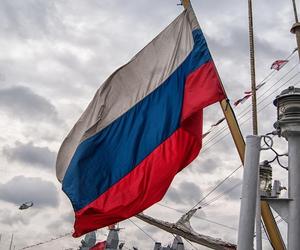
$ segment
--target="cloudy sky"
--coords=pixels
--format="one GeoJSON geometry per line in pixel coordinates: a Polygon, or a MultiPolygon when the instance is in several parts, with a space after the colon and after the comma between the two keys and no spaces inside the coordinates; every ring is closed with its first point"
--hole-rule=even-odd
{"type": "MultiPolygon", "coordinates": [[[[55,176],[55,160],[60,144],[89,102],[100,85],[114,70],[128,61],[151,40],[182,11],[182,7],[176,5],[180,0],[150,1],[64,0],[0,0],[0,129],[0,235],[0,249],[7,249],[13,232],[15,245],[18,249],[72,232],[73,216],[71,206],[55,176]],[[18,206],[27,201],[34,201],[34,207],[23,211],[18,210],[18,206]]],[[[287,58],[296,47],[295,38],[289,31],[294,19],[290,1],[254,1],[254,13],[257,77],[258,83],[271,74],[266,80],[266,85],[259,90],[259,133],[264,134],[271,131],[277,114],[271,102],[280,91],[290,85],[299,83],[299,71],[296,53],[290,57],[289,63],[279,72],[271,72],[270,66],[274,60],[287,58]]],[[[243,92],[249,89],[249,69],[247,1],[233,0],[224,1],[212,0],[195,1],[193,5],[228,95],[232,102],[243,96],[243,92]]],[[[188,168],[178,174],[164,199],[144,213],[166,220],[175,221],[183,214],[175,210],[186,211],[194,205],[219,182],[241,164],[225,124],[221,124],[213,130],[204,142],[202,153],[188,168]]],[[[240,168],[232,178],[207,198],[206,202],[219,197],[215,202],[199,211],[192,221],[193,227],[200,233],[222,238],[231,242],[236,242],[242,170],[240,168]]],[[[127,247],[137,246],[141,249],[151,249],[154,241],[129,221],[119,223],[123,229],[119,237],[125,241],[127,247]]],[[[82,240],[67,237],[30,249],[59,249],[76,248],[82,240]]],[[[133,218],[132,220],[155,240],[167,245],[174,237],[133,218]]],[[[237,107],[236,112],[241,124],[244,135],[251,134],[249,101],[237,107]]],[[[222,117],[222,113],[217,103],[205,111],[205,130],[222,117]]],[[[274,165],[274,176],[286,184],[286,172],[274,165]]],[[[286,151],[287,145],[283,139],[275,139],[275,147],[281,152],[286,151]]],[[[99,240],[105,239],[107,232],[103,229],[96,234],[99,240]]],[[[199,246],[186,244],[188,249],[206,249],[199,246]]],[[[270,159],[274,156],[267,152],[261,156],[265,159],[270,159]]],[[[286,236],[286,226],[284,222],[279,225],[286,236]]],[[[265,249],[271,249],[266,240],[264,235],[265,249]]]]}

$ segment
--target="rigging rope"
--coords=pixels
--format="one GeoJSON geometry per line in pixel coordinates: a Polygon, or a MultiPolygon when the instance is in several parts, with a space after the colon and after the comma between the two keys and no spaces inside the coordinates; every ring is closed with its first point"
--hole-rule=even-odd
{"type": "MultiPolygon", "coordinates": [[[[197,216],[199,215],[196,215],[196,214],[192,217],[198,219],[214,224],[237,232],[238,230],[237,228],[231,227],[227,225],[217,222],[201,217],[197,216]]],[[[184,210],[181,210],[165,205],[161,203],[157,203],[157,205],[159,205],[163,207],[167,208],[171,210],[173,210],[181,214],[186,212],[182,211],[184,210]]],[[[262,238],[265,240],[268,240],[268,238],[262,238]]],[[[268,237],[268,235],[266,236],[268,237]]]]}
{"type": "Polygon", "coordinates": [[[193,248],[197,250],[198,248],[188,240],[184,238],[183,239],[189,243],[192,247],[193,248]]]}
{"type": "MultiPolygon", "coordinates": [[[[296,63],[292,68],[291,70],[290,70],[282,77],[277,81],[268,89],[258,97],[258,100],[262,99],[263,96],[267,93],[275,86],[283,80],[288,74],[298,66],[298,63],[296,63]]],[[[203,147],[207,145],[215,139],[221,134],[228,129],[227,125],[225,125],[217,131],[216,130],[215,134],[210,137],[203,145],[203,147]]],[[[250,105],[248,105],[245,109],[238,114],[237,115],[238,119],[240,119],[244,117],[250,112],[250,105]]],[[[267,99],[268,98],[266,98],[259,102],[258,101],[258,105],[259,105],[267,99]]],[[[273,94],[276,90],[272,92],[273,94]]],[[[281,87],[283,86],[282,84],[281,87]]]]}
{"type": "Polygon", "coordinates": [[[155,243],[156,241],[146,232],[140,227],[131,219],[129,218],[128,220],[133,224],[146,235],[155,243]]]}
{"type": "MultiPolygon", "coordinates": [[[[189,211],[193,209],[197,206],[210,195],[219,187],[232,176],[235,172],[242,167],[242,164],[227,176],[219,183],[205,196],[194,206],[189,210],[189,211]]],[[[271,135],[271,137],[274,137],[274,135],[271,135]]],[[[262,146],[263,146],[266,144],[264,143],[262,146]]]]}
{"type": "MultiPolygon", "coordinates": [[[[296,63],[291,69],[278,80],[260,95],[258,99],[260,100],[264,96],[275,86],[279,83],[289,74],[300,64],[296,63]]],[[[239,115],[237,116],[242,115],[246,112],[247,114],[250,110],[249,111],[249,105],[248,107],[238,114],[239,115]]],[[[258,103],[259,104],[265,100],[264,98],[263,100],[258,103]]],[[[274,92],[275,91],[271,92],[274,93],[274,92]]]]}
{"type": "MultiPolygon", "coordinates": [[[[274,70],[266,76],[259,84],[265,83],[267,85],[271,79],[279,73],[279,71],[274,70]]],[[[219,134],[228,129],[227,125],[224,125],[224,126],[217,131],[216,131],[214,135],[211,136],[204,144],[204,145],[209,144],[207,143],[211,141],[217,136],[216,134],[219,134]]],[[[258,99],[261,99],[263,95],[264,95],[273,87],[277,84],[287,75],[299,64],[297,62],[290,71],[286,73],[283,77],[276,82],[267,90],[260,96],[259,95],[258,99]]],[[[248,113],[251,109],[250,110],[251,105],[249,104],[244,110],[237,114],[237,116],[239,116],[243,114],[248,113]]],[[[287,60],[294,56],[295,50],[284,60],[287,60]]],[[[217,127],[212,127],[214,128],[210,129],[210,133],[213,133],[216,128],[217,127]]],[[[288,64],[290,62],[289,60],[288,64]]]]}
{"type": "Polygon", "coordinates": [[[52,238],[49,240],[41,242],[28,246],[24,247],[18,250],[22,250],[35,247],[38,246],[48,243],[53,242],[51,241],[55,241],[62,238],[69,236],[71,236],[71,233],[66,233],[66,234],[59,236],[55,238],[52,238]]]}
{"type": "MultiPolygon", "coordinates": [[[[231,133],[229,132],[227,133],[212,144],[207,147],[208,144],[204,144],[202,153],[206,152],[208,150],[223,139],[228,135],[231,133]]],[[[298,72],[285,82],[272,92],[271,91],[270,95],[272,94],[288,83],[292,80],[298,75],[300,74],[300,72],[298,72]]],[[[273,103],[273,100],[272,100],[269,102],[264,106],[260,109],[258,110],[258,114],[259,113],[271,104],[273,103]]],[[[245,123],[251,119],[251,117],[248,117],[247,119],[239,123],[241,128],[245,123]]],[[[221,135],[227,130],[228,130],[228,128],[224,130],[216,136],[215,137],[214,139],[218,138],[221,135]]],[[[267,98],[258,103],[258,106],[266,100],[269,98],[267,98]]],[[[241,119],[245,117],[247,115],[245,114],[242,116],[238,118],[241,119]]],[[[299,84],[299,83],[295,84],[293,85],[296,86],[299,84]]],[[[213,141],[212,139],[211,143],[213,141]]]]}
{"type": "Polygon", "coordinates": [[[242,167],[242,164],[233,171],[224,179],[220,182],[205,196],[196,204],[192,207],[189,211],[195,208],[204,200],[212,193],[218,188],[227,180],[242,167]]]}
{"type": "MultiPolygon", "coordinates": [[[[198,219],[203,220],[210,223],[223,227],[229,229],[236,231],[237,231],[237,228],[231,227],[221,223],[208,219],[201,217],[195,214],[194,216],[193,214],[193,217],[198,219]]],[[[161,203],[157,203],[157,205],[173,210],[181,214],[184,214],[185,212],[185,211],[178,209],[165,205],[161,203]]]]}
{"type": "Polygon", "coordinates": [[[209,206],[218,200],[222,197],[228,194],[232,191],[238,187],[242,185],[242,182],[240,182],[236,184],[230,188],[220,194],[207,202],[208,203],[204,203],[201,207],[201,209],[205,208],[209,206]]]}

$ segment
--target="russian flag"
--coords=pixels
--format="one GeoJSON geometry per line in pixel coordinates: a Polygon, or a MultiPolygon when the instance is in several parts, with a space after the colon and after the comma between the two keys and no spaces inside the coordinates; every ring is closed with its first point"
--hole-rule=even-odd
{"type": "Polygon", "coordinates": [[[62,183],[63,190],[71,200],[75,213],[74,237],[78,237],[86,233],[118,222],[136,215],[163,198],[175,175],[190,163],[199,153],[202,143],[202,112],[204,107],[224,99],[225,95],[204,37],[191,6],[181,14],[164,30],[129,62],[114,72],[100,87],[89,105],[64,141],[59,151],[56,165],[57,171],[57,177],[62,183]]]}

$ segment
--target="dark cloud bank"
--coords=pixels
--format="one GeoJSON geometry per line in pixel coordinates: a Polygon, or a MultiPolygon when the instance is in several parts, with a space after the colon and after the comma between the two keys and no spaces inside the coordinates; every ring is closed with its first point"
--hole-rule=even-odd
{"type": "Polygon", "coordinates": [[[56,153],[52,151],[47,147],[43,147],[35,146],[32,142],[25,144],[27,143],[16,142],[15,146],[13,147],[8,146],[4,147],[3,152],[3,153],[9,161],[16,161],[30,166],[35,167],[46,169],[53,169],[55,165],[56,153]]]}
{"type": "Polygon", "coordinates": [[[12,86],[12,87],[0,89],[0,109],[3,110],[15,118],[27,121],[44,121],[59,122],[58,114],[54,106],[45,98],[33,92],[30,88],[23,86],[12,86]]]}
{"type": "Polygon", "coordinates": [[[26,177],[21,175],[13,178],[9,181],[5,183],[0,184],[0,199],[7,202],[17,205],[17,206],[25,202],[31,201],[35,203],[34,207],[57,207],[59,203],[58,191],[52,182],[46,181],[40,178],[32,177],[26,177]]]}

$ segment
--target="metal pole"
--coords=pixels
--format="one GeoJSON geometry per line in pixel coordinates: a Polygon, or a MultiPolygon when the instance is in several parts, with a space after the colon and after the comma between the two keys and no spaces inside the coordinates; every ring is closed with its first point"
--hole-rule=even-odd
{"type": "Polygon", "coordinates": [[[242,197],[241,204],[239,221],[238,238],[238,250],[246,250],[253,249],[254,226],[255,222],[257,189],[257,187],[260,151],[260,145],[261,137],[255,135],[251,135],[246,137],[245,166],[243,176],[242,197]]]}
{"type": "Polygon", "coordinates": [[[257,135],[258,134],[257,115],[256,94],[256,87],[255,68],[255,57],[254,38],[253,23],[252,4],[252,0],[248,0],[248,9],[249,29],[249,35],[250,55],[250,61],[251,79],[252,99],[252,115],[253,131],[253,135],[257,135]]]}
{"type": "MultiPolygon", "coordinates": [[[[253,25],[252,1],[253,0],[248,0],[248,7],[249,29],[249,34],[250,56],[250,61],[251,79],[252,101],[252,115],[253,131],[253,135],[257,135],[258,134],[258,130],[257,109],[256,86],[255,60],[254,36],[253,25]]],[[[257,214],[256,215],[256,246],[257,250],[261,250],[262,248],[261,227],[261,206],[260,197],[259,186],[260,184],[258,183],[257,193],[257,197],[256,204],[257,202],[256,210],[257,214]]],[[[259,178],[259,173],[258,176],[259,178]]]]}
{"type": "Polygon", "coordinates": [[[298,16],[296,4],[295,0],[292,0],[293,3],[293,7],[295,19],[295,24],[292,26],[291,31],[292,33],[296,35],[297,46],[298,50],[299,59],[300,61],[300,48],[299,50],[300,46],[300,24],[298,20],[298,16]]]}
{"type": "Polygon", "coordinates": [[[15,235],[12,234],[10,243],[9,250],[12,250],[13,236],[15,235]]]}
{"type": "Polygon", "coordinates": [[[261,221],[261,200],[260,183],[260,174],[258,170],[257,187],[257,191],[256,208],[256,250],[262,250],[262,238],[261,221]]]}
{"type": "Polygon", "coordinates": [[[288,249],[294,250],[295,249],[299,249],[300,245],[300,153],[299,155],[300,149],[300,134],[296,133],[288,132],[289,162],[289,197],[291,200],[289,204],[289,212],[288,235],[288,249]]]}
{"type": "Polygon", "coordinates": [[[298,16],[296,4],[295,0],[292,0],[293,4],[294,15],[295,17],[295,22],[298,23],[298,16]]]}
{"type": "MultiPolygon", "coordinates": [[[[299,249],[300,243],[300,212],[300,175],[300,156],[299,152],[300,148],[300,134],[299,123],[294,125],[292,131],[289,131],[292,129],[287,129],[287,138],[289,146],[289,198],[292,199],[289,205],[288,242],[288,249],[299,249]]],[[[295,23],[290,31],[296,35],[299,60],[300,60],[300,22],[299,24],[297,9],[295,0],[292,0],[295,19],[295,23]]]]}

